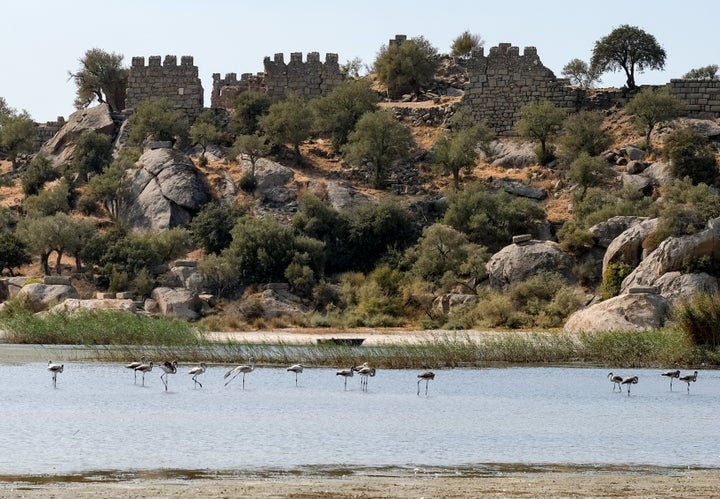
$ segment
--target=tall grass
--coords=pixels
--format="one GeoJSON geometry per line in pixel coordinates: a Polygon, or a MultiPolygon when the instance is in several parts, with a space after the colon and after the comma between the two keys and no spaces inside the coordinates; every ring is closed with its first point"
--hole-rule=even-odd
{"type": "Polygon", "coordinates": [[[25,344],[120,345],[196,345],[202,339],[187,321],[162,318],[150,318],[119,311],[83,311],[76,313],[50,313],[38,315],[26,310],[20,310],[0,318],[0,329],[5,330],[5,342],[25,344]]]}
{"type": "Polygon", "coordinates": [[[245,363],[252,355],[260,365],[287,365],[299,362],[310,366],[349,367],[366,361],[379,368],[427,368],[482,367],[499,363],[522,364],[558,364],[581,363],[600,366],[641,367],[720,365],[720,349],[696,345],[693,337],[681,329],[670,327],[658,330],[571,334],[559,332],[506,332],[477,337],[461,331],[439,332],[420,338],[399,338],[396,342],[373,346],[356,347],[338,344],[301,344],[276,342],[210,341],[186,322],[167,319],[141,317],[116,311],[97,311],[74,314],[53,313],[39,316],[26,312],[16,312],[0,319],[0,328],[6,331],[5,342],[33,344],[68,344],[88,346],[97,360],[125,361],[143,356],[160,360],[176,359],[182,362],[245,363]]]}

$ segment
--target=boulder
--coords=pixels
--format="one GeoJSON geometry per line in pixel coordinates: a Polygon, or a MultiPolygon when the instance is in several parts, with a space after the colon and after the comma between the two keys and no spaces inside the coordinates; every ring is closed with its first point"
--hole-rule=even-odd
{"type": "Polygon", "coordinates": [[[12,276],[14,277],[3,278],[7,285],[8,297],[9,299],[17,295],[25,284],[32,278],[24,276],[12,276]]]}
{"type": "Polygon", "coordinates": [[[249,302],[254,302],[260,305],[263,312],[263,317],[267,319],[283,316],[289,316],[305,314],[309,311],[309,307],[297,296],[291,293],[286,286],[281,286],[270,284],[260,294],[253,295],[249,298],[249,302]]]}
{"type": "Polygon", "coordinates": [[[569,317],[564,326],[564,331],[571,333],[587,333],[611,331],[633,331],[660,328],[664,325],[670,314],[670,302],[662,296],[652,293],[627,293],[589,306],[574,313],[569,317]]]}
{"type": "Polygon", "coordinates": [[[170,268],[170,272],[178,278],[184,288],[195,293],[199,293],[205,290],[206,284],[204,277],[197,267],[197,262],[176,261],[174,266],[170,268]]]}
{"type": "Polygon", "coordinates": [[[153,290],[150,297],[157,303],[157,307],[161,314],[187,320],[196,320],[200,318],[200,312],[202,308],[202,304],[197,294],[183,288],[178,288],[158,287],[153,290]]]}
{"type": "Polygon", "coordinates": [[[38,283],[32,283],[24,286],[18,292],[18,296],[27,296],[33,301],[44,305],[47,307],[63,301],[67,299],[79,298],[79,294],[73,286],[67,285],[49,285],[38,283]]]}
{"type": "Polygon", "coordinates": [[[536,200],[544,200],[547,196],[547,192],[545,189],[533,186],[517,180],[511,179],[496,179],[492,184],[494,188],[503,190],[509,194],[516,196],[524,197],[536,200]]]}
{"type": "MultiPolygon", "coordinates": [[[[289,168],[265,158],[259,158],[256,162],[255,173],[255,177],[257,181],[256,193],[261,197],[265,191],[268,191],[276,187],[286,186],[294,177],[294,171],[289,168]]],[[[244,156],[240,156],[240,165],[244,174],[249,174],[252,170],[251,161],[244,156]]]]}
{"type": "Polygon", "coordinates": [[[683,274],[677,271],[664,273],[654,284],[660,294],[668,300],[673,306],[691,298],[697,293],[716,294],[720,289],[718,283],[718,279],[706,273],[699,273],[683,274]]]}
{"type": "Polygon", "coordinates": [[[651,179],[646,176],[640,175],[634,175],[626,173],[621,173],[621,180],[623,188],[631,189],[642,193],[645,195],[651,194],[652,190],[652,183],[651,179]]]}
{"type": "Polygon", "coordinates": [[[328,199],[332,207],[337,210],[349,210],[363,203],[371,201],[369,197],[350,186],[344,185],[336,181],[328,181],[327,183],[326,190],[328,199]]]}
{"type": "Polygon", "coordinates": [[[641,221],[632,225],[615,238],[607,248],[603,260],[602,272],[604,274],[609,264],[621,261],[633,267],[637,266],[643,258],[643,250],[642,243],[648,236],[657,230],[658,219],[642,219],[641,221]]]}
{"type": "Polygon", "coordinates": [[[494,141],[489,145],[494,154],[493,158],[484,158],[494,166],[506,168],[522,168],[533,165],[537,163],[537,157],[535,153],[535,146],[532,142],[518,141],[494,141]]]}
{"type": "Polygon", "coordinates": [[[667,272],[679,271],[691,260],[705,257],[714,258],[714,255],[720,254],[720,217],[709,221],[706,229],[692,235],[677,237],[670,237],[660,243],[658,247],[645,258],[639,264],[623,281],[621,288],[621,293],[631,287],[642,286],[654,286],[657,280],[667,272]]]}
{"type": "Polygon", "coordinates": [[[70,313],[82,311],[107,310],[114,310],[123,311],[136,314],[139,310],[135,302],[129,299],[92,299],[82,300],[74,299],[67,299],[49,309],[50,312],[66,312],[70,313]]]}
{"type": "Polygon", "coordinates": [[[53,137],[43,145],[42,150],[57,165],[65,163],[72,158],[77,141],[84,133],[92,131],[112,137],[115,131],[115,126],[108,104],[100,104],[93,107],[82,109],[70,115],[69,119],[53,137]]]}
{"type": "Polygon", "coordinates": [[[136,169],[129,172],[129,196],[132,201],[123,214],[126,222],[133,228],[159,230],[188,225],[191,219],[211,198],[204,178],[187,155],[177,150],[169,148],[149,149],[139,158],[136,169]]]}
{"type": "Polygon", "coordinates": [[[644,160],[647,155],[647,153],[641,149],[634,146],[628,145],[620,149],[620,153],[626,156],[631,161],[640,161],[644,160]]]}
{"type": "Polygon", "coordinates": [[[675,179],[674,175],[672,174],[670,166],[666,163],[662,162],[654,162],[643,171],[642,175],[650,180],[653,185],[666,186],[672,183],[675,179]]]}
{"type": "Polygon", "coordinates": [[[647,217],[627,216],[615,216],[603,222],[596,224],[588,229],[595,241],[596,245],[602,248],[606,248],[611,244],[613,240],[634,224],[647,220],[647,217]]]}
{"type": "Polygon", "coordinates": [[[509,284],[523,281],[541,272],[552,272],[561,275],[569,282],[574,282],[575,280],[572,270],[574,262],[572,257],[553,242],[532,240],[521,244],[510,244],[491,257],[486,266],[490,283],[495,289],[501,289],[509,284]]]}

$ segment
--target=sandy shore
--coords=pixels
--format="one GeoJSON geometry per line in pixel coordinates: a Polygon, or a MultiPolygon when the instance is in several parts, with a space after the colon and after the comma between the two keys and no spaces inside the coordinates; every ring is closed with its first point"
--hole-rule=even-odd
{"type": "Polygon", "coordinates": [[[257,477],[228,479],[190,479],[186,480],[149,478],[97,483],[56,482],[40,483],[0,482],[0,497],[40,498],[51,497],[58,499],[85,498],[166,498],[193,497],[216,498],[250,497],[257,498],[458,498],[473,497],[496,498],[567,498],[590,497],[625,498],[707,498],[720,497],[720,470],[687,470],[616,468],[607,470],[567,469],[557,467],[548,467],[529,471],[519,471],[477,476],[434,476],[426,474],[415,474],[400,476],[287,476],[264,478],[257,477]]]}

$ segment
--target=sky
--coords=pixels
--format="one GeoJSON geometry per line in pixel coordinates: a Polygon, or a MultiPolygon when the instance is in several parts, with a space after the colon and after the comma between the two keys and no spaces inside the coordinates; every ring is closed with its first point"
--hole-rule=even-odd
{"type": "MultiPolygon", "coordinates": [[[[636,74],[636,84],[663,84],[695,68],[720,63],[720,45],[718,38],[720,3],[716,0],[698,0],[686,3],[640,0],[582,2],[561,0],[511,0],[488,2],[476,0],[405,0],[350,2],[339,0],[303,1],[187,0],[126,0],[119,2],[36,0],[6,0],[1,10],[0,67],[0,94],[13,109],[27,111],[36,122],[51,121],[74,112],[75,85],[67,74],[80,68],[79,60],[88,49],[97,48],[124,56],[124,64],[129,67],[133,56],[170,55],[193,55],[205,92],[205,105],[209,107],[213,73],[261,73],[264,57],[283,52],[287,63],[292,52],[319,52],[322,61],[327,53],[337,53],[341,64],[358,57],[370,67],[382,46],[397,34],[425,37],[440,53],[449,53],[453,40],[466,30],[481,37],[486,48],[506,42],[518,47],[535,46],[542,63],[560,77],[563,66],[575,57],[589,62],[595,42],[622,24],[636,26],[654,36],[667,53],[665,70],[636,74]]],[[[625,81],[624,73],[604,73],[600,87],[622,86],[625,81]]]]}

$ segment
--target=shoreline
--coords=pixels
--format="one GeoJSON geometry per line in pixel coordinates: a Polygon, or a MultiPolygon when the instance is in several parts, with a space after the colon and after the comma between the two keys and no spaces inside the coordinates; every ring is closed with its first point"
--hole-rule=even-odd
{"type": "Polygon", "coordinates": [[[551,497],[555,498],[586,497],[642,498],[653,497],[685,497],[704,498],[717,497],[720,484],[720,469],[690,468],[669,468],[635,465],[610,466],[516,465],[467,467],[458,472],[448,469],[375,469],[356,472],[348,468],[337,468],[239,473],[215,472],[208,470],[197,472],[160,470],[143,472],[90,473],[82,475],[0,476],[0,497],[53,497],[60,499],[121,496],[166,498],[190,495],[215,499],[231,497],[286,498],[294,497],[319,498],[412,498],[423,497],[446,498],[471,497],[551,497]]]}

